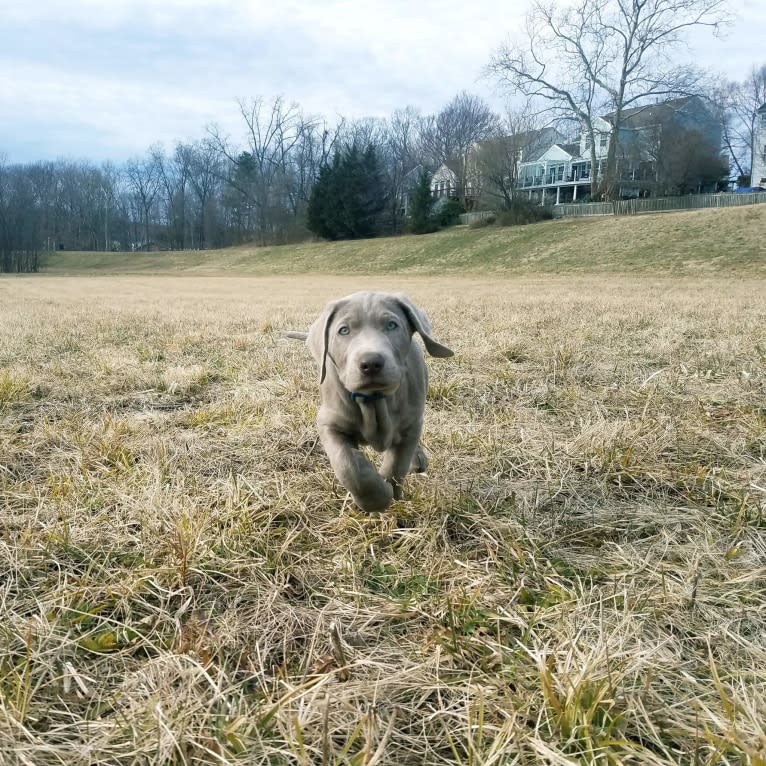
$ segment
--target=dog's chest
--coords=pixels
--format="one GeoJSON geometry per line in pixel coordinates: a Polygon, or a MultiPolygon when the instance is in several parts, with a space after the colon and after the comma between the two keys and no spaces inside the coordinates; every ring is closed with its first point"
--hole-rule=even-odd
{"type": "Polygon", "coordinates": [[[387,451],[394,443],[395,437],[398,432],[399,418],[399,410],[394,399],[380,399],[359,403],[361,414],[360,431],[361,441],[379,452],[387,451]]]}

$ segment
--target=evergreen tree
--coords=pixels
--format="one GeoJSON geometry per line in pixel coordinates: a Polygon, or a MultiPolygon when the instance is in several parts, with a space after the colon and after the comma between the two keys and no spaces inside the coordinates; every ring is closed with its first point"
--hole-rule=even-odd
{"type": "Polygon", "coordinates": [[[431,192],[431,177],[427,171],[423,169],[411,195],[410,220],[409,228],[412,233],[421,234],[432,232],[437,228],[432,218],[434,199],[431,192]]]}
{"type": "Polygon", "coordinates": [[[385,207],[385,198],[381,171],[374,148],[370,146],[362,153],[355,144],[335,155],[332,164],[323,166],[312,190],[308,205],[307,224],[309,229],[320,237],[333,240],[342,239],[371,238],[379,234],[381,215],[385,207]]]}
{"type": "Polygon", "coordinates": [[[336,233],[339,227],[339,209],[337,205],[337,190],[340,172],[340,154],[336,153],[331,165],[325,164],[320,169],[317,181],[312,189],[307,208],[307,227],[315,234],[326,239],[337,239],[336,233]]]}

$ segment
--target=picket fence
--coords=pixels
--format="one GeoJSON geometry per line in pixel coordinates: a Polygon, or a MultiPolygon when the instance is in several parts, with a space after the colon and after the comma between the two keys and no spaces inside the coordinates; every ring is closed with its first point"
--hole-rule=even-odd
{"type": "MultiPolygon", "coordinates": [[[[753,192],[749,193],[725,193],[690,195],[676,197],[631,199],[612,202],[578,203],[565,203],[549,206],[554,218],[614,215],[618,216],[697,209],[721,208],[766,203],[766,192],[753,192]]],[[[469,224],[494,216],[493,211],[474,211],[460,216],[460,223],[469,224]]]]}

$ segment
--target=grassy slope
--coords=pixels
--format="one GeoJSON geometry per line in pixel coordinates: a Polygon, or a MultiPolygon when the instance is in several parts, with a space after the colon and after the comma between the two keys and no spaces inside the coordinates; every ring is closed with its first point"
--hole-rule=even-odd
{"type": "Polygon", "coordinates": [[[242,247],[216,251],[171,253],[58,253],[50,257],[43,270],[51,274],[94,272],[165,272],[206,273],[233,272],[250,274],[341,273],[353,274],[402,272],[416,274],[487,272],[507,274],[542,273],[659,273],[688,274],[747,273],[766,274],[766,261],[763,257],[766,240],[766,205],[619,218],[567,219],[525,227],[472,229],[462,227],[422,237],[408,236],[351,242],[317,243],[275,247],[242,247]]]}

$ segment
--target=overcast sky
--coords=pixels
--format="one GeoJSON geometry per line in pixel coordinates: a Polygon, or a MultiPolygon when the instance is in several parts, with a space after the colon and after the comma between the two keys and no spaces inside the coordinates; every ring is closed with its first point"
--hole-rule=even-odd
{"type": "MultiPolygon", "coordinates": [[[[282,94],[289,101],[297,101],[307,113],[336,117],[388,116],[394,109],[412,105],[425,112],[436,111],[462,89],[480,94],[499,109],[503,99],[480,74],[495,47],[521,26],[527,0],[249,0],[0,0],[0,152],[13,162],[62,157],[120,161],[143,152],[156,141],[171,147],[176,139],[193,140],[204,136],[205,125],[216,122],[235,139],[241,134],[235,99],[282,94]]],[[[743,80],[752,66],[763,64],[763,43],[766,38],[766,0],[730,0],[736,19],[724,40],[715,40],[709,33],[697,34],[688,59],[736,80],[743,80]]]]}

